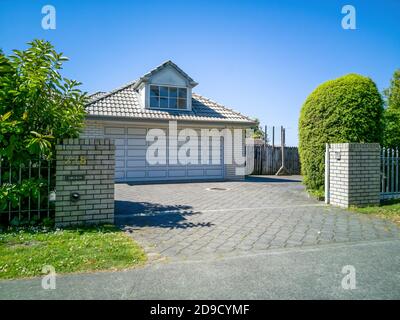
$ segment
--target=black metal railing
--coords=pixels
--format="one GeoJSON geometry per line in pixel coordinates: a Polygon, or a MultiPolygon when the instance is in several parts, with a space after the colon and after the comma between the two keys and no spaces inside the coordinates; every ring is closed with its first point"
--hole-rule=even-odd
{"type": "Polygon", "coordinates": [[[55,160],[34,159],[21,163],[11,163],[4,159],[0,159],[0,223],[5,224],[9,223],[14,219],[18,219],[18,221],[30,221],[33,219],[39,220],[46,217],[50,218],[54,217],[55,185],[55,160]]]}

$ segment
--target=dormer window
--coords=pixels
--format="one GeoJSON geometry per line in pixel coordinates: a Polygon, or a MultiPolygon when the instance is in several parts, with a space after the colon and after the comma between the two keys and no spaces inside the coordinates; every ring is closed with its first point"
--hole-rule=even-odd
{"type": "Polygon", "coordinates": [[[163,109],[188,109],[187,100],[187,88],[167,86],[150,85],[150,108],[163,109]]]}

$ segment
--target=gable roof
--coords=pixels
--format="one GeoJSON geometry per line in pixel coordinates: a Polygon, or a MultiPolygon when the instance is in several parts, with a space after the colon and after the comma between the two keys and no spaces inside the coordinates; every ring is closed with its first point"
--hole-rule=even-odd
{"type": "Polygon", "coordinates": [[[108,93],[98,92],[89,96],[90,100],[86,106],[86,110],[88,118],[98,117],[119,119],[136,120],[165,120],[188,121],[203,121],[223,123],[233,123],[250,125],[255,124],[253,120],[233,110],[195,93],[192,94],[192,110],[174,110],[148,109],[143,107],[140,103],[140,98],[137,89],[138,85],[143,79],[147,79],[156,72],[169,65],[173,67],[195,86],[197,83],[172,62],[168,61],[158,67],[152,70],[138,80],[129,83],[108,93]]]}
{"type": "Polygon", "coordinates": [[[176,70],[179,74],[185,78],[192,88],[199,84],[195,81],[186,73],[174,63],[170,60],[168,60],[163,63],[150,71],[138,79],[135,84],[135,88],[139,86],[141,83],[146,81],[153,75],[163,69],[169,66],[176,70]]]}

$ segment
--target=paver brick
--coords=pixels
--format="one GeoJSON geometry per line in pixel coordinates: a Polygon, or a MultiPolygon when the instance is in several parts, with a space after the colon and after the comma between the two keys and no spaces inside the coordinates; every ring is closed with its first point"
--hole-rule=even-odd
{"type": "Polygon", "coordinates": [[[250,181],[140,185],[116,184],[115,216],[117,224],[124,228],[143,246],[171,259],[198,259],[203,257],[248,254],[289,247],[312,246],[335,243],[385,239],[399,237],[399,228],[388,221],[353,213],[341,208],[327,206],[309,197],[300,182],[273,182],[263,178],[250,181]],[[226,191],[209,191],[210,187],[226,188],[226,191]]]}

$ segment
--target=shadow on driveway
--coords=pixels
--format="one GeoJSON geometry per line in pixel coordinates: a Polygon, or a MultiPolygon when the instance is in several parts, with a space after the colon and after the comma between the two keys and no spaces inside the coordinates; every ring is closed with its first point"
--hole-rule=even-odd
{"type": "Polygon", "coordinates": [[[256,182],[263,183],[287,183],[302,182],[302,177],[300,176],[274,176],[270,175],[262,176],[256,175],[258,176],[247,176],[245,180],[245,182],[253,182],[258,183],[256,182]]]}
{"type": "Polygon", "coordinates": [[[129,231],[146,227],[177,229],[181,229],[201,227],[211,227],[213,224],[209,222],[197,222],[199,223],[188,222],[186,217],[200,214],[200,212],[195,212],[191,206],[185,205],[165,205],[156,203],[140,202],[115,200],[115,220],[117,225],[129,231]]]}

